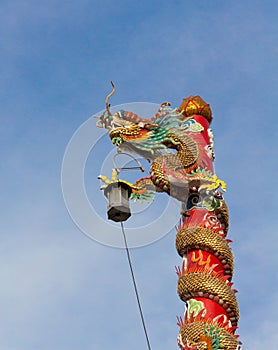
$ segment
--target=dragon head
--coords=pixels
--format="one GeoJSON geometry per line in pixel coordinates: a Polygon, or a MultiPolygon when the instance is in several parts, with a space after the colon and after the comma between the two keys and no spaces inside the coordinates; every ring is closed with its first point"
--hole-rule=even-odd
{"type": "Polygon", "coordinates": [[[112,130],[115,133],[111,133],[111,141],[114,137],[118,137],[122,131],[126,128],[127,129],[134,129],[134,134],[140,134],[140,129],[144,127],[144,123],[140,122],[141,118],[136,114],[132,112],[121,110],[113,114],[111,113],[110,108],[109,100],[111,96],[115,93],[115,86],[111,80],[112,89],[111,93],[107,95],[105,102],[106,102],[106,108],[104,112],[101,116],[94,116],[94,118],[100,119],[96,122],[96,126],[100,128],[104,128],[110,131],[112,130]],[[116,133],[115,131],[115,130],[119,129],[116,133]]]}
{"type": "Polygon", "coordinates": [[[111,80],[112,89],[111,93],[107,95],[105,102],[106,104],[106,108],[104,112],[101,116],[92,116],[95,118],[100,119],[96,122],[96,126],[100,128],[104,128],[108,130],[110,130],[113,128],[117,127],[124,126],[124,123],[122,117],[122,111],[112,114],[110,110],[109,98],[115,93],[115,87],[112,81],[111,80]]]}
{"type": "Polygon", "coordinates": [[[112,143],[118,146],[124,142],[127,142],[135,147],[139,143],[148,139],[152,136],[157,128],[157,124],[152,124],[141,122],[135,122],[127,118],[134,113],[131,112],[123,111],[119,111],[113,115],[113,126],[109,132],[110,140],[111,138],[112,143]]]}
{"type": "Polygon", "coordinates": [[[112,89],[111,93],[106,97],[106,108],[104,112],[101,116],[95,116],[93,117],[99,119],[96,123],[96,127],[108,129],[110,138],[113,144],[120,146],[119,150],[124,149],[143,155],[148,159],[153,158],[151,156],[161,154],[158,150],[161,146],[157,147],[157,144],[154,148],[153,142],[154,136],[160,129],[158,124],[152,123],[159,120],[166,114],[165,107],[170,105],[169,101],[162,103],[156,114],[149,119],[142,118],[133,112],[121,110],[113,114],[111,113],[110,108],[109,99],[115,92],[115,86],[111,80],[112,89]]]}

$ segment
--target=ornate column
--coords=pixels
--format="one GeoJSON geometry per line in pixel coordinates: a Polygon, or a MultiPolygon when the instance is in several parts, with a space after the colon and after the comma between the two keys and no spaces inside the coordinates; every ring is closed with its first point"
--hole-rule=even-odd
{"type": "Polygon", "coordinates": [[[180,109],[185,119],[189,117],[202,125],[203,129],[200,133],[188,133],[199,147],[198,167],[193,170],[195,183],[189,183],[189,194],[187,199],[183,204],[182,216],[176,237],[176,248],[178,253],[182,258],[182,266],[177,268],[178,282],[177,288],[179,297],[185,304],[185,315],[177,320],[180,330],[178,337],[179,347],[183,350],[215,350],[219,349],[236,350],[242,348],[235,334],[239,319],[239,310],[235,294],[236,290],[232,288],[232,279],[234,266],[232,250],[228,244],[232,241],[226,238],[229,224],[228,210],[220,191],[211,189],[203,183],[207,182],[203,176],[200,182],[196,181],[196,172],[206,169],[213,173],[213,162],[214,158],[213,143],[213,134],[209,127],[212,120],[211,108],[198,96],[191,96],[183,100],[180,109]]]}
{"type": "MultiPolygon", "coordinates": [[[[215,350],[219,349],[238,350],[242,347],[235,334],[239,319],[239,310],[232,283],[233,270],[234,266],[233,255],[229,245],[231,241],[226,239],[229,223],[228,210],[220,190],[225,191],[227,185],[215,175],[213,168],[214,153],[213,146],[213,136],[210,126],[212,115],[210,107],[200,96],[191,96],[183,100],[179,109],[171,109],[168,102],[162,103],[156,114],[148,119],[143,118],[132,112],[122,110],[114,114],[110,112],[108,100],[116,90],[112,84],[113,89],[106,99],[106,111],[98,119],[97,126],[107,128],[112,142],[118,147],[118,151],[126,150],[138,154],[151,161],[150,176],[139,180],[134,184],[121,180],[121,182],[129,186],[132,199],[149,200],[155,192],[164,192],[182,202],[182,214],[176,238],[176,247],[179,254],[182,258],[182,266],[177,268],[178,280],[178,294],[185,303],[186,309],[185,315],[177,321],[180,328],[178,343],[182,350],[215,350]]],[[[106,186],[111,186],[116,179],[111,181],[104,176],[100,176],[106,186]]]]}

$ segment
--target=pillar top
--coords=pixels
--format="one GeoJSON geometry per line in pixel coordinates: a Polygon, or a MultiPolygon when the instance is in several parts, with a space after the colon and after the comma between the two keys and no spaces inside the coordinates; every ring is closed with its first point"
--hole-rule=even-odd
{"type": "Polygon", "coordinates": [[[183,114],[183,115],[187,117],[193,115],[201,115],[205,117],[208,121],[210,124],[211,122],[213,117],[212,116],[212,112],[209,104],[204,101],[201,97],[197,95],[198,96],[190,96],[186,98],[183,99],[179,109],[183,114]]]}

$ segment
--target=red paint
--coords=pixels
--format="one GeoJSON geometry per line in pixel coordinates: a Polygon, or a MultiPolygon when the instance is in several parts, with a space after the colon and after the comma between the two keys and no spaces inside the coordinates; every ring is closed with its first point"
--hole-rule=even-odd
{"type": "Polygon", "coordinates": [[[148,130],[144,129],[142,129],[141,127],[140,132],[135,135],[125,135],[124,138],[129,139],[140,139],[140,138],[145,136],[146,134],[147,132],[148,134],[148,130]]]}
{"type": "Polygon", "coordinates": [[[205,318],[212,319],[221,315],[224,315],[224,317],[219,318],[220,323],[225,323],[225,317],[227,318],[226,321],[229,319],[228,316],[228,315],[225,309],[215,301],[207,298],[200,297],[196,297],[193,299],[203,302],[206,310],[205,318]]]}
{"type": "Polygon", "coordinates": [[[213,172],[213,161],[208,155],[205,148],[206,146],[210,145],[210,139],[208,133],[209,124],[206,118],[200,115],[195,115],[191,118],[202,125],[204,129],[201,133],[190,133],[190,135],[194,141],[198,144],[200,155],[199,154],[198,165],[202,168],[206,168],[212,172],[213,172]]]}
{"type": "Polygon", "coordinates": [[[224,269],[223,265],[220,260],[211,253],[208,252],[200,249],[196,250],[193,250],[189,252],[186,256],[187,260],[187,268],[188,270],[193,269],[200,269],[201,272],[204,268],[209,269],[224,276],[224,269]]]}
{"type": "Polygon", "coordinates": [[[182,225],[184,228],[188,228],[192,227],[197,226],[205,228],[210,229],[222,235],[221,231],[225,231],[225,228],[222,227],[222,224],[219,217],[217,216],[216,211],[208,211],[207,209],[193,208],[189,211],[188,211],[187,215],[183,217],[182,221],[182,225]]]}

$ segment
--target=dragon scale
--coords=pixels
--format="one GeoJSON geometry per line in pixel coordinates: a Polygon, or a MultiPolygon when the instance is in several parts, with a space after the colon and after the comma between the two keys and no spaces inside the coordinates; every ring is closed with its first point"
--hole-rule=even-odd
{"type": "MultiPolygon", "coordinates": [[[[120,111],[114,114],[110,113],[107,99],[105,114],[99,117],[98,126],[107,128],[112,142],[121,150],[127,150],[138,154],[151,161],[150,176],[139,180],[131,185],[133,199],[149,199],[154,192],[165,192],[179,200],[182,204],[181,218],[178,226],[176,238],[176,249],[182,260],[181,267],[175,267],[178,278],[177,291],[180,298],[185,304],[185,314],[177,319],[180,329],[178,337],[178,344],[181,350],[215,350],[219,349],[234,350],[241,350],[241,345],[235,332],[238,326],[239,316],[239,309],[232,281],[234,266],[233,255],[230,246],[230,240],[226,238],[229,225],[229,216],[227,206],[221,193],[226,189],[226,184],[215,175],[213,168],[214,153],[213,148],[213,137],[210,125],[212,118],[212,113],[209,105],[200,96],[190,96],[183,100],[178,109],[171,109],[168,103],[163,103],[155,115],[148,119],[142,118],[133,112],[125,111],[120,111]]],[[[104,182],[108,184],[107,178],[101,177],[104,182]]]]}

